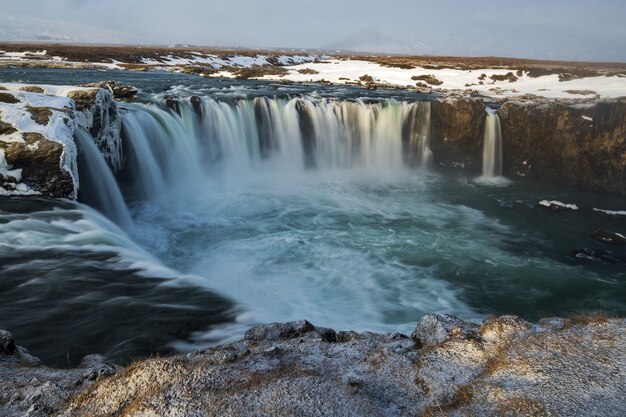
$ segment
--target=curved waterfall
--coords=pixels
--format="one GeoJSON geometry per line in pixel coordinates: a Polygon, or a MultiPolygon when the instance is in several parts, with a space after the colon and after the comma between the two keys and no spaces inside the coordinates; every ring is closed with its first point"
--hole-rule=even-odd
{"type": "Polygon", "coordinates": [[[230,102],[194,98],[170,103],[171,110],[160,104],[127,104],[122,117],[127,170],[122,175],[125,193],[132,198],[149,198],[160,193],[168,179],[190,179],[202,174],[216,173],[246,175],[262,167],[288,172],[310,169],[334,169],[363,168],[375,173],[389,173],[404,169],[406,165],[427,168],[432,162],[432,153],[429,148],[430,126],[430,102],[413,103],[390,101],[371,103],[360,101],[339,101],[307,98],[281,99],[256,98],[230,102]]]}
{"type": "Polygon", "coordinates": [[[482,175],[486,178],[494,178],[502,175],[502,144],[500,120],[496,111],[490,108],[486,108],[487,114],[485,125],[483,151],[483,158],[482,175]]]}

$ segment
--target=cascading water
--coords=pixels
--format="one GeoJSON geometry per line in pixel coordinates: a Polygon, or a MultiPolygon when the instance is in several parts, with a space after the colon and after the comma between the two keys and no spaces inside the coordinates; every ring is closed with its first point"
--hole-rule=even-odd
{"type": "Polygon", "coordinates": [[[429,148],[430,116],[430,102],[411,103],[390,101],[373,103],[302,98],[282,99],[256,98],[229,102],[204,99],[199,102],[181,101],[177,103],[176,112],[139,104],[128,105],[123,118],[123,128],[128,155],[129,177],[135,194],[150,196],[163,187],[163,178],[193,179],[199,174],[218,171],[229,174],[248,175],[264,165],[282,171],[300,171],[310,168],[325,170],[360,168],[376,173],[387,173],[401,170],[404,166],[403,160],[413,166],[427,167],[432,162],[432,153],[429,148]]]}
{"type": "Polygon", "coordinates": [[[502,144],[500,120],[496,110],[490,108],[486,108],[487,115],[485,125],[483,149],[483,159],[482,176],[485,178],[494,178],[502,176],[502,144]]]}
{"type": "Polygon", "coordinates": [[[78,143],[78,150],[79,184],[79,199],[84,202],[96,208],[120,226],[128,230],[132,224],[131,218],[117,183],[109,167],[95,144],[91,135],[80,126],[75,131],[75,138],[78,143]]]}

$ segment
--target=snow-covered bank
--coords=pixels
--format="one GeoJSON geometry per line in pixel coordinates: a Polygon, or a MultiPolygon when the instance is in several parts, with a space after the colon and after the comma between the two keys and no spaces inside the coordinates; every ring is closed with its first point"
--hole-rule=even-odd
{"type": "Polygon", "coordinates": [[[262,79],[280,79],[298,82],[319,82],[323,80],[340,84],[356,84],[368,75],[374,84],[413,88],[417,85],[443,92],[460,91],[472,91],[488,97],[518,97],[530,94],[547,98],[610,98],[626,96],[626,77],[619,75],[586,77],[567,80],[560,80],[559,74],[553,74],[534,77],[529,75],[529,71],[520,70],[487,68],[481,69],[461,69],[416,67],[411,69],[390,67],[367,61],[333,59],[328,61],[287,66],[288,74],[284,76],[267,75],[262,79]]]}
{"type": "Polygon", "coordinates": [[[0,147],[2,154],[0,175],[1,179],[0,194],[7,195],[41,194],[50,196],[76,198],[79,185],[77,155],[77,149],[74,139],[74,133],[77,126],[96,132],[96,143],[111,166],[115,167],[121,164],[120,122],[117,116],[117,107],[109,91],[102,89],[71,86],[33,85],[10,83],[1,83],[0,88],[0,147]],[[81,105],[77,108],[76,100],[81,101],[81,105]]]}
{"type": "Polygon", "coordinates": [[[626,97],[626,65],[606,63],[555,62],[520,60],[500,58],[470,58],[346,55],[301,51],[221,50],[123,46],[113,47],[56,45],[31,46],[0,45],[0,66],[12,65],[42,67],[88,67],[109,70],[163,70],[191,73],[214,77],[255,78],[296,82],[316,82],[357,85],[369,88],[386,87],[426,90],[498,98],[531,96],[555,99],[588,99],[626,97]],[[255,74],[241,74],[240,69],[257,69],[255,74]]]}

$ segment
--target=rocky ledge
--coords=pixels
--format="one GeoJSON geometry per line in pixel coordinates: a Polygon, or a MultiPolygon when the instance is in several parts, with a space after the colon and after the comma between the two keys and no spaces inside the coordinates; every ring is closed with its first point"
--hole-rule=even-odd
{"type": "Polygon", "coordinates": [[[87,356],[79,369],[57,370],[44,367],[23,348],[16,346],[8,332],[0,332],[0,416],[327,416],[623,416],[626,411],[626,320],[586,317],[573,320],[546,319],[534,325],[513,316],[501,316],[476,325],[445,314],[425,315],[411,335],[342,332],[316,327],[305,321],[255,327],[247,331],[243,340],[181,356],[142,360],[122,370],[100,356],[87,356]]]}

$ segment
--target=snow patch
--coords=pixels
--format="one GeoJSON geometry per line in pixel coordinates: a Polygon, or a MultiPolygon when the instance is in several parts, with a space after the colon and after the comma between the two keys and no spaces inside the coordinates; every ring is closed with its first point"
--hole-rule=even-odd
{"type": "MultiPolygon", "coordinates": [[[[615,76],[600,76],[580,78],[567,81],[559,81],[558,74],[530,77],[525,72],[512,83],[507,78],[496,82],[491,76],[505,76],[514,69],[499,69],[491,68],[468,70],[444,68],[438,69],[418,67],[411,69],[388,67],[370,61],[330,59],[323,62],[314,62],[285,66],[290,72],[280,79],[298,82],[304,82],[325,80],[338,84],[344,84],[367,74],[371,76],[377,83],[413,88],[419,80],[413,80],[412,77],[432,75],[443,84],[430,87],[445,91],[458,90],[456,91],[474,90],[485,96],[492,97],[516,97],[528,94],[549,98],[589,98],[585,91],[592,91],[601,97],[613,98],[626,96],[626,78],[615,76]],[[297,71],[308,68],[319,72],[316,74],[302,74],[297,71]]],[[[274,75],[266,75],[263,79],[279,79],[274,75]]]]}
{"type": "Polygon", "coordinates": [[[571,210],[577,210],[579,209],[577,205],[575,204],[569,204],[563,203],[559,201],[553,200],[552,201],[548,200],[543,200],[538,203],[538,204],[542,206],[548,207],[548,208],[554,205],[560,207],[571,210]]]}
{"type": "Polygon", "coordinates": [[[622,211],[620,211],[606,210],[597,208],[593,208],[593,211],[599,212],[610,215],[621,215],[626,216],[626,210],[622,211]]]}

